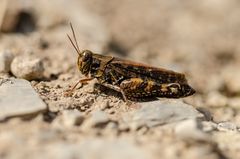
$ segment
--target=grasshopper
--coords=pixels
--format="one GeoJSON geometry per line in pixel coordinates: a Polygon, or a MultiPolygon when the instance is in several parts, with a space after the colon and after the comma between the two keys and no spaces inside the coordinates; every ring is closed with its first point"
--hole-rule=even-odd
{"type": "Polygon", "coordinates": [[[72,39],[67,33],[67,35],[72,45],[78,54],[77,65],[79,70],[86,78],[79,80],[71,90],[75,89],[76,86],[80,83],[86,83],[92,79],[96,78],[99,84],[114,90],[121,93],[125,101],[153,97],[180,98],[189,96],[195,93],[195,90],[190,86],[189,86],[184,74],[161,68],[154,67],[144,64],[126,60],[119,58],[110,56],[106,56],[95,53],[89,50],[80,50],[77,41],[74,30],[71,23],[70,25],[74,41],[72,39]]]}

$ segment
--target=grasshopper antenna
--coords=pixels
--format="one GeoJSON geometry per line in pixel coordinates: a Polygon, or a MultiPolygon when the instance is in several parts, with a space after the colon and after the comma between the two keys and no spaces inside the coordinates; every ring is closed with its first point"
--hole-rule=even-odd
{"type": "Polygon", "coordinates": [[[70,36],[67,34],[67,36],[74,48],[79,55],[80,55],[81,52],[78,45],[76,37],[72,24],[70,22],[70,25],[72,32],[75,43],[74,45],[74,43],[70,36]]]}

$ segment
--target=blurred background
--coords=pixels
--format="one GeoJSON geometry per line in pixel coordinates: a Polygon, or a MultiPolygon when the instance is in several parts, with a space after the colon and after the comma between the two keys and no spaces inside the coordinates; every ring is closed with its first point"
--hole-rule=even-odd
{"type": "Polygon", "coordinates": [[[190,81],[200,93],[206,93],[215,90],[223,90],[227,93],[233,94],[238,93],[240,87],[238,74],[239,74],[238,64],[239,60],[240,19],[239,2],[236,0],[206,0],[195,2],[189,0],[182,2],[173,0],[171,1],[151,0],[147,1],[131,0],[124,0],[120,3],[114,0],[110,1],[100,0],[73,0],[69,1],[61,0],[54,0],[50,2],[46,0],[38,1],[23,0],[13,1],[11,0],[7,1],[1,0],[1,15],[0,19],[1,29],[1,48],[9,48],[19,50],[34,50],[41,51],[42,54],[54,54],[49,51],[45,51],[44,48],[53,49],[54,47],[60,50],[56,56],[61,56],[66,53],[69,58],[76,56],[69,44],[66,34],[70,34],[70,30],[69,23],[72,22],[77,34],[79,44],[82,49],[88,49],[103,54],[112,54],[134,60],[143,62],[160,67],[160,66],[187,73],[190,81]]]}
{"type": "MultiPolygon", "coordinates": [[[[197,92],[195,96],[185,99],[186,102],[196,107],[202,107],[210,110],[215,121],[232,121],[238,123],[240,122],[239,112],[240,104],[240,10],[240,1],[236,0],[205,0],[197,1],[187,0],[183,1],[173,0],[110,0],[43,0],[39,1],[27,0],[0,0],[0,50],[11,49],[15,55],[24,54],[34,54],[44,59],[45,71],[44,77],[49,81],[59,79],[60,76],[70,72],[70,77],[76,79],[80,76],[76,66],[76,61],[77,55],[68,40],[66,34],[71,34],[69,23],[71,22],[76,32],[79,45],[81,49],[88,49],[100,54],[107,55],[111,55],[145,63],[153,66],[162,67],[185,73],[190,84],[197,92]]],[[[70,84],[60,80],[60,84],[65,85],[70,84]]]]}

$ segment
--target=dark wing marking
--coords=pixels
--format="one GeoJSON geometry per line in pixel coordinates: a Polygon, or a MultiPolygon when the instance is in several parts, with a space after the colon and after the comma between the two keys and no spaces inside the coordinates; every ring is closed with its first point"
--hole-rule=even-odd
{"type": "Polygon", "coordinates": [[[154,67],[144,64],[130,61],[126,60],[123,60],[119,58],[115,58],[111,61],[110,65],[114,67],[112,68],[119,72],[120,71],[125,73],[129,72],[129,74],[131,74],[135,76],[145,76],[155,80],[161,83],[187,83],[187,81],[184,74],[175,72],[170,70],[168,70],[161,68],[154,67]]]}

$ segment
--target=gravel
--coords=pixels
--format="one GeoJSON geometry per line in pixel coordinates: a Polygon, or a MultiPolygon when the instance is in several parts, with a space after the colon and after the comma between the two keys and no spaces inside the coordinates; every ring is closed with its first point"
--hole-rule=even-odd
{"type": "Polygon", "coordinates": [[[27,56],[23,55],[25,56],[18,56],[14,58],[11,64],[11,72],[12,72],[14,76],[28,80],[34,80],[43,78],[43,74],[44,70],[43,62],[40,58],[36,58],[27,56]]]}

